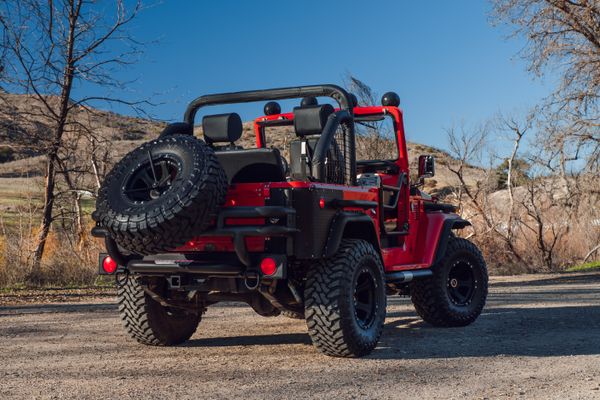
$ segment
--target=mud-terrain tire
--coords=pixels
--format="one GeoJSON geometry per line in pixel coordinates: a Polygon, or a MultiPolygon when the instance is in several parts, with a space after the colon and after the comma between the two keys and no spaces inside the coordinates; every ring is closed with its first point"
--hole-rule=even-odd
{"type": "Polygon", "coordinates": [[[173,135],[160,138],[144,144],[131,152],[115,165],[104,181],[99,193],[93,218],[108,230],[109,235],[122,247],[137,254],[153,254],[167,251],[182,245],[196,234],[207,228],[218,207],[224,200],[227,188],[226,176],[212,149],[202,141],[190,135],[173,135]]]}
{"type": "Polygon", "coordinates": [[[119,287],[117,292],[120,315],[125,328],[130,336],[142,344],[160,346],[176,345],[184,342],[190,338],[196,330],[201,318],[201,313],[195,314],[178,309],[170,309],[163,306],[156,301],[148,294],[144,290],[134,277],[130,276],[125,284],[119,287]]]}
{"type": "Polygon", "coordinates": [[[370,243],[363,240],[344,239],[337,253],[329,259],[313,264],[308,272],[305,289],[305,313],[309,334],[314,345],[325,355],[342,357],[359,357],[370,353],[376,346],[382,333],[386,312],[386,299],[383,267],[379,255],[370,243]]]}
{"type": "Polygon", "coordinates": [[[432,267],[433,276],[424,280],[414,281],[411,286],[411,299],[417,312],[423,320],[435,326],[442,327],[456,327],[469,325],[476,320],[484,308],[488,291],[488,276],[486,264],[478,248],[472,243],[465,239],[451,236],[448,241],[445,253],[441,261],[432,267]]]}

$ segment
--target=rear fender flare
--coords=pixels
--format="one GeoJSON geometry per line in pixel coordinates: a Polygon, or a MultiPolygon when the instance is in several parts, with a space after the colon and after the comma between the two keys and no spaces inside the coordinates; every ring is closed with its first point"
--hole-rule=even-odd
{"type": "Polygon", "coordinates": [[[367,241],[372,244],[378,253],[380,253],[380,247],[374,223],[372,219],[367,214],[352,212],[339,212],[334,218],[331,223],[328,239],[324,251],[324,257],[332,257],[338,250],[343,239],[347,238],[362,239],[367,241]]]}

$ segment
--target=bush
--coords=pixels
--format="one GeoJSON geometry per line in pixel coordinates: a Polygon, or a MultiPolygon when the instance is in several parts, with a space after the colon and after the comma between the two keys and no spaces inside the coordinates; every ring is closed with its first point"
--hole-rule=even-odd
{"type": "Polygon", "coordinates": [[[38,270],[32,269],[31,256],[36,236],[36,230],[20,229],[8,235],[0,235],[0,287],[10,287],[24,284],[30,286],[85,286],[94,284],[97,278],[97,260],[98,254],[101,250],[101,245],[96,239],[87,237],[78,243],[73,236],[66,232],[52,230],[48,237],[42,262],[38,270]]]}
{"type": "Polygon", "coordinates": [[[13,149],[7,146],[0,146],[0,163],[4,163],[6,162],[13,161],[15,158],[15,153],[13,149]]]}
{"type": "Polygon", "coordinates": [[[590,262],[578,265],[573,266],[566,269],[567,272],[583,272],[595,270],[599,270],[600,268],[600,260],[598,261],[590,262]]]}

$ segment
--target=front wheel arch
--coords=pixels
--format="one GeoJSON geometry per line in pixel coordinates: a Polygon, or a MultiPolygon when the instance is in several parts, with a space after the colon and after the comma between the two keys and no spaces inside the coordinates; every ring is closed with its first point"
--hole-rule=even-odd
{"type": "Polygon", "coordinates": [[[434,258],[433,264],[439,263],[445,255],[449,240],[452,236],[452,230],[456,230],[463,229],[468,226],[472,226],[471,222],[461,218],[449,218],[444,221],[439,238],[434,258]]]}

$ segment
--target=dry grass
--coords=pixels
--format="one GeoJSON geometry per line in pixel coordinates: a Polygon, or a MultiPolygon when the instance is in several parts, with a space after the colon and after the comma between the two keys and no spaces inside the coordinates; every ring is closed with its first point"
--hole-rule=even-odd
{"type": "MultiPolygon", "coordinates": [[[[504,274],[547,272],[559,272],[581,263],[592,249],[596,247],[600,241],[600,210],[597,206],[600,201],[600,191],[595,189],[595,176],[580,176],[582,191],[577,194],[580,203],[576,206],[566,191],[561,190],[560,183],[547,184],[559,178],[549,176],[531,183],[531,189],[521,186],[514,189],[514,207],[510,233],[508,224],[510,209],[507,190],[492,192],[481,192],[478,197],[478,201],[484,209],[482,214],[469,199],[463,201],[462,215],[473,222],[473,227],[467,232],[483,251],[493,273],[504,274]],[[535,205],[528,199],[532,192],[535,198],[535,205]],[[554,190],[543,190],[546,185],[554,190]]],[[[445,201],[456,202],[456,198],[451,196],[445,201]]],[[[590,254],[598,259],[600,254],[590,254]]]]}
{"type": "Polygon", "coordinates": [[[0,235],[0,287],[11,287],[24,285],[33,286],[77,286],[94,284],[97,278],[97,261],[98,253],[103,250],[101,241],[86,235],[81,241],[76,240],[73,234],[55,229],[51,231],[48,237],[41,265],[37,271],[33,269],[31,257],[34,243],[37,233],[37,228],[23,224],[17,227],[8,235],[0,235]]]}

